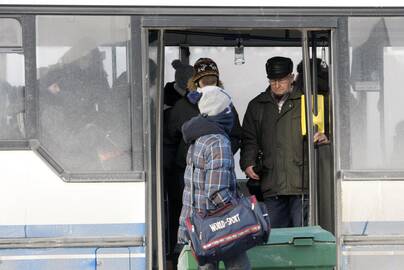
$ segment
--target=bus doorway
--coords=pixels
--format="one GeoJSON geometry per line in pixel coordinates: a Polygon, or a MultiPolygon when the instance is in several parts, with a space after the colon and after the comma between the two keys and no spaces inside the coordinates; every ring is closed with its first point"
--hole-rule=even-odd
{"type": "MultiPolygon", "coordinates": [[[[217,63],[220,73],[220,79],[223,83],[225,91],[231,96],[241,124],[249,102],[268,87],[268,80],[266,76],[265,65],[268,58],[275,56],[282,56],[291,58],[294,64],[295,85],[304,93],[304,87],[310,87],[309,91],[313,92],[312,86],[316,85],[316,92],[324,96],[324,128],[330,143],[326,150],[320,149],[311,143],[314,153],[310,165],[316,179],[310,187],[310,195],[316,200],[310,204],[310,225],[319,225],[328,230],[334,232],[334,186],[333,182],[331,145],[332,141],[331,96],[331,90],[329,76],[331,63],[330,50],[330,30],[307,31],[306,52],[303,45],[304,41],[301,29],[293,29],[235,30],[230,28],[216,29],[200,29],[185,30],[170,30],[160,31],[160,43],[163,47],[156,54],[161,54],[156,59],[160,76],[157,96],[160,103],[160,121],[155,121],[164,129],[157,138],[157,158],[160,162],[160,179],[156,179],[161,191],[159,199],[161,207],[161,212],[157,214],[162,225],[156,226],[161,228],[160,235],[163,239],[164,245],[160,250],[164,252],[166,262],[162,262],[167,269],[176,268],[176,259],[180,250],[176,244],[178,220],[181,204],[183,183],[181,175],[185,169],[185,163],[178,164],[178,148],[181,138],[181,134],[177,132],[177,140],[167,139],[167,131],[172,123],[167,117],[168,113],[180,99],[186,99],[185,93],[178,92],[178,99],[174,101],[167,99],[168,87],[181,84],[178,80],[181,76],[185,80],[187,71],[200,57],[209,57],[217,63]],[[311,70],[307,73],[317,77],[309,76],[310,84],[304,80],[304,70],[311,70]],[[318,65],[310,65],[310,61],[313,57],[318,61],[318,65]],[[305,65],[304,56],[308,59],[309,66],[305,65]]],[[[234,154],[236,175],[242,190],[248,194],[246,186],[247,178],[239,166],[240,150],[234,154]]],[[[194,114],[184,111],[190,119],[194,114]]],[[[305,117],[309,121],[313,122],[313,118],[305,117]]],[[[186,150],[182,149],[182,155],[186,155],[186,150]]],[[[174,115],[170,118],[177,119],[174,115]]]]}

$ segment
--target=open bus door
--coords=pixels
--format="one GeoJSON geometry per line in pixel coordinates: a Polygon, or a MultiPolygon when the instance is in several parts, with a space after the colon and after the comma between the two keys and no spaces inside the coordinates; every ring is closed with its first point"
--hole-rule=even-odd
{"type": "MultiPolygon", "coordinates": [[[[149,67],[145,82],[148,86],[145,91],[149,91],[149,108],[150,116],[149,121],[151,146],[149,161],[153,172],[148,187],[147,204],[151,206],[148,211],[149,232],[148,239],[149,264],[154,268],[165,269],[166,265],[166,255],[168,251],[166,234],[168,225],[167,218],[171,215],[165,211],[163,183],[163,166],[162,162],[163,150],[163,84],[173,78],[165,78],[173,74],[170,70],[171,60],[180,59],[192,65],[199,57],[212,57],[217,63],[226,89],[232,97],[233,102],[242,120],[248,102],[267,87],[267,83],[264,66],[267,59],[273,56],[281,54],[292,57],[296,66],[303,58],[305,39],[301,38],[311,30],[326,31],[328,38],[325,44],[330,44],[329,36],[330,30],[337,26],[336,20],[325,18],[292,18],[284,19],[268,17],[264,20],[253,17],[219,17],[215,16],[203,17],[173,17],[158,16],[154,17],[145,17],[143,21],[144,36],[148,37],[148,42],[144,46],[146,53],[142,63],[149,67]],[[234,48],[241,41],[245,51],[246,64],[242,66],[234,66],[234,48]],[[155,83],[149,81],[154,70],[155,83]]],[[[318,220],[313,213],[317,213],[317,196],[312,195],[313,199],[310,224],[318,224],[318,220]]],[[[243,183],[244,174],[238,169],[237,175],[243,183]]],[[[319,190],[312,187],[313,194],[319,190]]],[[[333,215],[333,210],[329,207],[328,211],[333,215]]],[[[235,165],[238,167],[237,153],[235,165]]],[[[329,199],[334,200],[332,195],[329,199]]]]}
{"type": "Polygon", "coordinates": [[[303,63],[304,97],[311,96],[313,98],[304,98],[302,106],[304,113],[302,116],[302,123],[305,135],[307,139],[309,178],[309,206],[308,225],[320,225],[329,231],[334,232],[334,188],[332,176],[332,151],[331,146],[333,133],[331,129],[330,105],[331,101],[330,88],[331,58],[325,54],[330,51],[330,32],[308,31],[303,30],[302,36],[303,50],[303,63]],[[324,133],[328,139],[328,143],[318,146],[314,140],[314,134],[318,132],[324,133]],[[327,50],[325,50],[325,44],[327,44],[327,50]]]}

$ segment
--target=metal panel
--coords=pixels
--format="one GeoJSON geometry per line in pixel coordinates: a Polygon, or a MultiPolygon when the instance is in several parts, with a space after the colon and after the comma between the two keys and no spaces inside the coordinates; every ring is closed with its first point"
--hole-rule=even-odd
{"type": "Polygon", "coordinates": [[[341,178],[344,181],[404,181],[404,171],[382,171],[384,170],[379,171],[375,170],[369,171],[364,170],[362,171],[348,171],[342,170],[341,172],[340,170],[341,178]]]}
{"type": "Polygon", "coordinates": [[[363,235],[365,236],[343,236],[342,239],[344,244],[351,245],[395,245],[399,244],[400,245],[404,245],[404,235],[385,235],[369,236],[363,235]]]}
{"type": "MultiPolygon", "coordinates": [[[[144,148],[140,149],[133,149],[139,151],[143,151],[143,161],[141,167],[145,168],[145,163],[146,157],[145,152],[145,142],[147,130],[144,121],[145,109],[144,111],[144,99],[145,93],[142,84],[143,69],[142,64],[142,57],[141,42],[142,38],[141,33],[141,28],[140,24],[141,18],[134,15],[131,19],[131,40],[129,56],[129,61],[130,69],[129,67],[131,82],[131,105],[132,112],[131,116],[132,120],[131,122],[132,138],[132,147],[138,146],[144,148]],[[140,137],[133,136],[135,128],[137,130],[141,128],[140,137]],[[139,108],[139,107],[143,108],[139,113],[134,113],[135,108],[139,108]],[[143,123],[141,127],[139,127],[139,123],[143,123]]],[[[135,169],[135,151],[132,151],[133,166],[135,169]]]]}
{"type": "Polygon", "coordinates": [[[25,150],[29,149],[29,142],[27,141],[19,141],[7,140],[5,141],[0,141],[0,149],[5,150],[25,150]]]}
{"type": "Polygon", "coordinates": [[[146,97],[147,107],[147,117],[148,121],[147,126],[148,133],[147,142],[150,145],[146,148],[148,153],[148,176],[147,195],[148,215],[147,222],[149,225],[148,237],[149,253],[158,255],[147,262],[149,267],[155,267],[159,269],[163,269],[164,257],[164,237],[162,227],[164,224],[161,219],[163,218],[162,213],[163,209],[162,192],[160,177],[160,172],[159,168],[160,164],[159,157],[161,134],[162,130],[159,127],[162,107],[160,97],[161,82],[162,58],[162,30],[156,30],[150,31],[144,30],[145,41],[144,42],[143,66],[146,66],[144,79],[145,91],[147,91],[146,97]]]}
{"type": "MultiPolygon", "coordinates": [[[[308,159],[309,167],[308,165],[309,177],[309,190],[310,194],[309,199],[309,219],[308,223],[310,227],[311,226],[318,224],[317,194],[317,172],[314,164],[315,160],[314,145],[314,128],[307,128],[308,154],[308,159]]],[[[312,70],[310,70],[310,56],[308,40],[308,31],[303,29],[302,35],[303,51],[304,77],[304,93],[306,97],[310,97],[312,96],[311,92],[312,86],[310,78],[312,70]]],[[[312,98],[306,98],[305,106],[306,108],[306,112],[307,126],[312,127],[313,119],[312,109],[313,107],[312,102],[312,98]]]]}
{"type": "MultiPolygon", "coordinates": [[[[349,89],[348,81],[349,71],[349,52],[347,32],[347,18],[340,18],[338,21],[338,26],[336,30],[332,32],[332,55],[333,59],[332,80],[333,97],[332,102],[333,113],[334,149],[334,170],[335,192],[335,234],[337,243],[341,243],[342,213],[341,182],[337,176],[337,172],[341,166],[341,156],[349,150],[349,145],[340,145],[341,136],[346,136],[347,129],[343,128],[347,125],[346,119],[340,118],[339,110],[341,102],[345,102],[343,98],[341,101],[341,94],[343,97],[344,90],[349,89]]],[[[341,261],[341,245],[337,245],[337,269],[340,269],[341,261]]]]}
{"type": "Polygon", "coordinates": [[[77,182],[84,183],[94,182],[92,183],[101,182],[141,182],[145,181],[145,171],[126,171],[100,172],[75,172],[73,173],[65,171],[61,165],[56,161],[52,157],[42,146],[40,146],[38,140],[31,140],[30,145],[36,154],[54,171],[60,176],[63,181],[73,183],[77,182]]]}
{"type": "Polygon", "coordinates": [[[285,28],[332,28],[337,26],[337,18],[311,17],[239,17],[195,16],[190,17],[186,16],[171,17],[165,16],[147,16],[149,17],[144,17],[143,26],[153,28],[153,27],[174,28],[178,27],[185,28],[205,27],[218,28],[224,27],[229,28],[249,28],[253,27],[258,28],[262,27],[285,28]]]}
{"type": "Polygon", "coordinates": [[[26,127],[27,139],[36,138],[37,134],[37,115],[38,93],[37,85],[36,60],[36,22],[35,17],[30,15],[30,16],[22,16],[23,36],[23,45],[25,61],[25,109],[26,127]]]}
{"type": "Polygon", "coordinates": [[[96,173],[62,173],[61,176],[64,181],[69,182],[126,182],[145,182],[145,172],[141,171],[127,172],[121,172],[115,171],[117,172],[109,173],[102,172],[96,173]]]}
{"type": "MultiPolygon", "coordinates": [[[[153,270],[153,256],[154,252],[153,243],[154,236],[153,231],[153,211],[154,195],[155,195],[153,187],[152,175],[151,150],[150,152],[151,144],[151,140],[149,119],[150,117],[143,117],[144,135],[144,143],[145,147],[144,156],[146,176],[146,220],[147,227],[146,238],[146,266],[148,270],[153,270]]],[[[148,116],[149,106],[149,84],[147,79],[148,75],[148,54],[149,41],[147,37],[149,32],[139,27],[135,30],[140,32],[140,39],[137,41],[141,42],[141,55],[140,53],[141,60],[142,72],[140,77],[143,91],[143,115],[148,116]]]]}
{"type": "Polygon", "coordinates": [[[102,238],[98,237],[67,238],[26,238],[4,239],[0,239],[0,249],[13,248],[39,248],[74,247],[117,247],[144,246],[144,237],[138,237],[106,237],[102,238]]]}
{"type": "Polygon", "coordinates": [[[94,14],[127,15],[182,15],[185,13],[188,15],[211,15],[226,16],[230,15],[283,16],[374,16],[386,15],[384,16],[402,16],[404,13],[404,8],[398,7],[393,8],[367,7],[340,8],[336,7],[322,8],[304,7],[300,8],[292,7],[187,7],[183,7],[129,6],[115,6],[111,3],[111,7],[105,6],[85,6],[85,3],[81,6],[66,6],[49,5],[45,6],[19,5],[4,5],[0,6],[0,14],[87,14],[85,15],[94,14]]]}
{"type": "Polygon", "coordinates": [[[1,47],[0,49],[0,53],[22,53],[25,51],[21,48],[7,47],[1,47]]]}

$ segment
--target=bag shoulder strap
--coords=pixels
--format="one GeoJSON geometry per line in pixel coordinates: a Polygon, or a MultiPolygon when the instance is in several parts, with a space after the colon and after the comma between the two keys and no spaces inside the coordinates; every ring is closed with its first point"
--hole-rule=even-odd
{"type": "Polygon", "coordinates": [[[194,166],[193,159],[195,143],[190,146],[191,152],[191,156],[190,154],[191,162],[191,172],[190,183],[191,189],[190,193],[191,199],[191,215],[192,215],[194,207],[195,207],[194,192],[193,187],[194,183],[193,178],[194,170],[194,166]]]}

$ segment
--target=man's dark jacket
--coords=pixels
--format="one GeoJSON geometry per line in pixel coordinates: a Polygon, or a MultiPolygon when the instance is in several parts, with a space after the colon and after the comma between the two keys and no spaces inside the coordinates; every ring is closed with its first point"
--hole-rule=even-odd
{"type": "Polygon", "coordinates": [[[303,143],[303,137],[301,133],[301,92],[296,90],[290,93],[287,99],[284,103],[279,113],[277,103],[272,96],[269,88],[256,97],[249,103],[243,122],[243,135],[240,162],[240,165],[243,171],[250,165],[254,165],[259,149],[263,152],[263,173],[261,177],[261,187],[264,197],[279,195],[288,195],[308,193],[307,143],[303,143]]]}
{"type": "MultiPolygon", "coordinates": [[[[167,133],[165,136],[166,142],[174,145],[178,145],[176,157],[176,165],[182,168],[186,168],[186,157],[189,146],[183,141],[181,129],[182,125],[193,117],[200,115],[199,110],[197,104],[190,103],[186,96],[179,100],[171,110],[167,125],[167,133]]],[[[232,110],[234,118],[234,124],[230,134],[230,138],[233,154],[237,151],[240,147],[242,132],[237,111],[232,106],[232,110]]]]}

